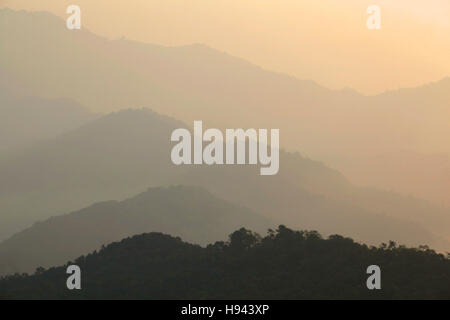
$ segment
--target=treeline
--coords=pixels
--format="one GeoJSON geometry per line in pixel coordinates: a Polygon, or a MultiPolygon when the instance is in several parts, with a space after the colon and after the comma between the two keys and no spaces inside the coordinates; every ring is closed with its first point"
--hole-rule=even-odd
{"type": "Polygon", "coordinates": [[[13,275],[0,279],[0,299],[7,299],[450,299],[450,259],[426,247],[410,248],[399,246],[393,242],[376,247],[369,247],[338,235],[323,239],[319,233],[312,231],[294,231],[281,226],[276,230],[272,230],[264,237],[245,229],[241,229],[231,234],[228,242],[217,242],[206,247],[185,243],[181,239],[158,233],[149,233],[131,237],[104,247],[99,251],[80,257],[64,266],[46,270],[39,268],[34,275],[13,275]],[[82,269],[82,290],[68,290],[66,286],[66,267],[71,264],[76,264],[82,269]],[[365,284],[369,275],[365,272],[369,265],[378,265],[381,269],[382,290],[369,290],[365,284]]]}

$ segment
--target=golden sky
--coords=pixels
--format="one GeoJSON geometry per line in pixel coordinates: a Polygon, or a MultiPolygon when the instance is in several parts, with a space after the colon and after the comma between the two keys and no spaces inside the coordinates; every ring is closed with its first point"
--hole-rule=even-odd
{"type": "Polygon", "coordinates": [[[81,6],[83,27],[112,39],[123,37],[158,44],[174,46],[195,43],[202,43],[235,56],[244,58],[267,69],[287,73],[302,79],[310,79],[333,89],[349,87],[368,94],[372,94],[391,89],[421,85],[450,75],[450,0],[444,0],[292,0],[68,0],[0,0],[0,7],[5,6],[15,9],[40,10],[50,11],[64,18],[68,16],[65,11],[68,5],[75,4],[81,6]],[[373,4],[381,7],[382,30],[370,30],[366,29],[367,7],[373,4]]]}

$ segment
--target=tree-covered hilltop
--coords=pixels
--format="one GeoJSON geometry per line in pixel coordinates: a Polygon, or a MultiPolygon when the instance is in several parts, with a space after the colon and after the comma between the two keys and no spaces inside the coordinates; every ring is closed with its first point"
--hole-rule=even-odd
{"type": "Polygon", "coordinates": [[[450,259],[426,247],[408,248],[397,245],[393,242],[376,247],[369,247],[338,235],[324,239],[316,231],[296,231],[280,226],[276,231],[270,230],[265,238],[243,228],[231,234],[228,242],[217,242],[204,248],[161,233],[149,233],[131,237],[104,247],[100,251],[81,257],[65,266],[46,270],[38,269],[34,275],[16,275],[3,278],[0,282],[0,298],[5,299],[172,299],[450,299],[450,259]],[[66,267],[70,264],[76,264],[81,268],[82,289],[69,291],[66,286],[66,267]],[[369,265],[378,265],[381,269],[381,290],[368,290],[366,284],[369,275],[365,272],[369,265]]]}

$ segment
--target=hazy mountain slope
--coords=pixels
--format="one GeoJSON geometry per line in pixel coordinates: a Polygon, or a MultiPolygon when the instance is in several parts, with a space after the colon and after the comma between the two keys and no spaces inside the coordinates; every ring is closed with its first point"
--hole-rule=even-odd
{"type": "Polygon", "coordinates": [[[381,188],[388,190],[401,190],[403,194],[414,195],[441,205],[449,207],[450,203],[450,199],[448,190],[450,189],[450,154],[440,153],[424,153],[407,150],[399,150],[390,152],[375,154],[369,156],[349,158],[334,161],[334,165],[342,170],[351,181],[357,185],[371,186],[381,188]],[[366,175],[370,167],[370,176],[366,175]]]}
{"type": "Polygon", "coordinates": [[[184,125],[169,118],[155,114],[148,110],[138,110],[134,111],[125,111],[100,118],[85,125],[78,129],[50,140],[0,165],[0,208],[1,213],[0,238],[11,235],[41,219],[82,208],[96,202],[113,199],[120,200],[134,195],[151,186],[157,186],[168,183],[177,173],[178,168],[171,163],[169,150],[170,134],[174,129],[184,125]]]}
{"type": "Polygon", "coordinates": [[[410,245],[428,244],[443,251],[449,248],[448,238],[450,225],[448,209],[434,206],[425,201],[371,188],[359,188],[348,183],[333,179],[333,171],[325,167],[317,172],[313,170],[306,174],[314,162],[293,154],[283,153],[280,161],[282,166],[278,175],[269,177],[259,176],[257,169],[223,167],[219,168],[195,168],[186,175],[186,181],[205,187],[217,194],[224,195],[233,202],[242,204],[278,221],[300,228],[316,229],[327,235],[337,233],[344,234],[369,243],[377,243],[391,239],[410,245]]]}
{"type": "MultiPolygon", "coordinates": [[[[331,162],[356,184],[376,186],[384,189],[400,190],[404,193],[412,194],[450,207],[450,197],[448,191],[450,187],[450,122],[448,121],[450,113],[450,78],[446,78],[441,81],[415,88],[402,89],[391,91],[369,98],[365,104],[370,107],[373,125],[379,127],[378,141],[368,145],[372,149],[359,153],[351,152],[334,157],[331,162]],[[392,141],[397,141],[396,145],[391,145],[392,141]]],[[[358,116],[352,115],[352,119],[359,120],[358,116]]],[[[355,129],[359,136],[360,131],[355,129]]]]}
{"type": "Polygon", "coordinates": [[[6,88],[0,87],[0,159],[10,156],[15,154],[24,148],[29,147],[35,143],[58,136],[66,131],[74,129],[82,125],[96,117],[86,109],[73,101],[63,99],[49,100],[43,99],[36,97],[22,97],[16,94],[12,93],[6,88]]]}
{"type": "Polygon", "coordinates": [[[66,29],[64,21],[48,13],[33,13],[0,9],[2,28],[0,36],[6,42],[11,41],[10,45],[2,48],[0,66],[3,70],[2,78],[12,75],[15,80],[26,89],[44,96],[58,96],[73,97],[92,108],[109,111],[123,107],[146,105],[170,115],[176,112],[179,119],[198,119],[199,114],[209,119],[213,116],[217,119],[224,117],[229,120],[233,119],[232,112],[241,110],[245,106],[261,109],[267,108],[272,109],[274,104],[279,102],[279,98],[282,94],[287,101],[295,102],[302,97],[309,99],[310,95],[319,99],[329,96],[331,92],[309,81],[300,81],[294,78],[266,71],[247,62],[201,45],[195,45],[183,47],[166,47],[123,40],[109,41],[84,30],[72,32],[66,29]],[[38,24],[42,27],[39,40],[32,37],[38,24]],[[29,75],[30,70],[43,76],[39,82],[29,75]],[[37,50],[19,50],[24,46],[34,46],[37,50]],[[223,110],[219,118],[216,112],[227,106],[228,116],[223,110]]]}
{"type": "Polygon", "coordinates": [[[217,198],[202,188],[179,186],[167,188],[153,188],[137,196],[120,202],[110,201],[96,204],[71,214],[54,217],[42,222],[37,223],[0,244],[0,273],[27,272],[33,272],[39,266],[48,267],[62,264],[69,260],[97,249],[111,242],[140,233],[157,231],[179,236],[193,243],[204,244],[226,239],[227,235],[235,229],[243,227],[249,227],[260,232],[264,232],[270,227],[275,227],[266,219],[245,208],[237,206],[217,198]]]}
{"type": "Polygon", "coordinates": [[[124,40],[109,41],[84,30],[68,31],[63,20],[47,13],[33,13],[3,9],[0,14],[0,83],[6,83],[12,88],[21,88],[32,94],[47,97],[69,97],[97,110],[116,110],[120,108],[144,106],[187,122],[200,119],[215,127],[243,127],[280,128],[282,133],[281,145],[291,150],[297,150],[336,167],[352,180],[358,183],[407,192],[450,205],[450,199],[441,189],[450,189],[450,179],[431,180],[423,179],[423,173],[427,176],[440,175],[448,177],[450,165],[448,161],[437,166],[433,157],[427,158],[417,166],[405,166],[409,159],[398,158],[399,150],[423,154],[450,154],[450,128],[448,121],[450,98],[450,79],[423,87],[399,90],[372,97],[362,96],[350,90],[336,92],[325,89],[310,81],[304,81],[264,70],[247,62],[201,45],[178,47],[165,47],[124,40]],[[379,173],[385,164],[373,162],[379,156],[395,166],[381,181],[379,173]],[[436,182],[440,186],[436,191],[436,182]]]}
{"type": "Polygon", "coordinates": [[[288,223],[294,226],[315,229],[327,234],[337,232],[371,242],[387,241],[391,239],[411,245],[428,244],[438,248],[445,247],[430,232],[412,222],[426,216],[429,221],[437,224],[439,228],[432,224],[422,224],[428,229],[441,235],[448,235],[449,224],[442,210],[412,198],[404,199],[394,194],[359,189],[348,182],[342,175],[318,162],[304,158],[297,154],[280,152],[280,172],[274,176],[261,176],[257,166],[174,166],[170,158],[171,145],[170,136],[173,129],[187,127],[182,123],[146,110],[129,110],[108,115],[47,143],[11,161],[0,166],[0,190],[1,226],[3,239],[39,220],[78,209],[99,201],[114,199],[121,200],[136,194],[147,187],[174,184],[197,185],[204,187],[219,197],[254,210],[279,223],[288,223]]]}
{"type": "Polygon", "coordinates": [[[67,265],[45,271],[41,270],[33,276],[13,276],[0,280],[0,299],[448,299],[450,295],[450,260],[430,250],[399,247],[392,243],[388,246],[376,248],[356,243],[350,239],[335,235],[325,240],[317,232],[293,231],[282,226],[262,239],[244,228],[231,234],[229,243],[219,242],[204,248],[186,243],[180,239],[158,233],[143,234],[114,243],[101,250],[79,258],[73,262],[81,268],[81,290],[66,290],[67,265]],[[382,290],[368,290],[366,286],[367,277],[366,268],[374,264],[380,266],[382,274],[382,290]]]}

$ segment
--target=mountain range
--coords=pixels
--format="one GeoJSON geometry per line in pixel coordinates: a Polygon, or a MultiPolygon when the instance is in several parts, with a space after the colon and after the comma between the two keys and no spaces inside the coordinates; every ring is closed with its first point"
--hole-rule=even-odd
{"type": "Polygon", "coordinates": [[[450,78],[417,88],[401,89],[373,96],[362,95],[352,90],[333,91],[308,80],[302,80],[269,71],[201,44],[178,47],[167,47],[122,39],[109,41],[86,30],[69,31],[63,20],[45,12],[30,12],[1,9],[0,17],[0,84],[28,95],[49,98],[65,97],[77,101],[91,110],[106,112],[126,108],[146,107],[189,123],[195,120],[202,120],[210,126],[222,128],[236,127],[279,128],[282,133],[281,145],[288,150],[297,151],[324,162],[340,171],[357,184],[377,187],[415,195],[449,207],[450,201],[446,190],[450,189],[450,179],[448,107],[450,103],[450,78]],[[386,164],[390,166],[389,173],[381,176],[386,164]],[[409,161],[410,156],[421,161],[409,161]]]}
{"type": "Polygon", "coordinates": [[[1,9],[0,14],[0,172],[0,265],[0,273],[29,272],[40,266],[48,267],[58,265],[128,236],[155,231],[167,233],[201,245],[224,239],[230,231],[246,226],[259,232],[275,224],[285,224],[297,229],[317,230],[327,236],[338,233],[372,245],[392,240],[411,246],[426,244],[440,251],[450,250],[450,214],[449,201],[450,177],[448,109],[450,102],[450,78],[421,87],[388,92],[375,96],[364,96],[352,90],[331,91],[315,83],[268,71],[242,60],[200,44],[181,47],[166,47],[126,40],[108,40],[85,30],[70,32],[62,20],[48,13],[34,13],[1,9]],[[230,128],[279,128],[281,133],[280,170],[276,176],[259,176],[258,168],[250,166],[175,166],[170,159],[170,136],[175,128],[189,128],[193,120],[203,120],[205,127],[230,128]]]}
{"type": "Polygon", "coordinates": [[[174,128],[190,128],[181,122],[146,109],[119,111],[94,120],[83,126],[29,150],[0,166],[0,206],[2,213],[1,233],[4,239],[40,220],[74,211],[100,201],[127,199],[150,187],[177,185],[193,185],[203,187],[219,198],[248,208],[268,218],[272,221],[315,230],[328,234],[337,232],[371,243],[385,242],[392,239],[410,245],[427,244],[440,249],[448,248],[445,238],[449,233],[448,210],[417,199],[375,189],[355,187],[343,175],[319,162],[285,151],[280,151],[280,172],[274,176],[260,176],[257,167],[245,165],[225,166],[175,166],[170,159],[170,134],[174,128]]]}
{"type": "Polygon", "coordinates": [[[152,188],[132,198],[121,201],[112,201],[102,202],[69,214],[52,217],[20,232],[0,244],[0,274],[21,273],[32,273],[39,267],[47,268],[62,264],[79,256],[99,249],[103,246],[115,241],[138,234],[149,232],[162,232],[183,238],[192,243],[204,245],[221,240],[226,240],[229,233],[242,227],[250,228],[261,233],[274,226],[269,220],[243,207],[234,205],[226,201],[219,199],[204,189],[197,187],[176,186],[168,188],[152,188]]]}

